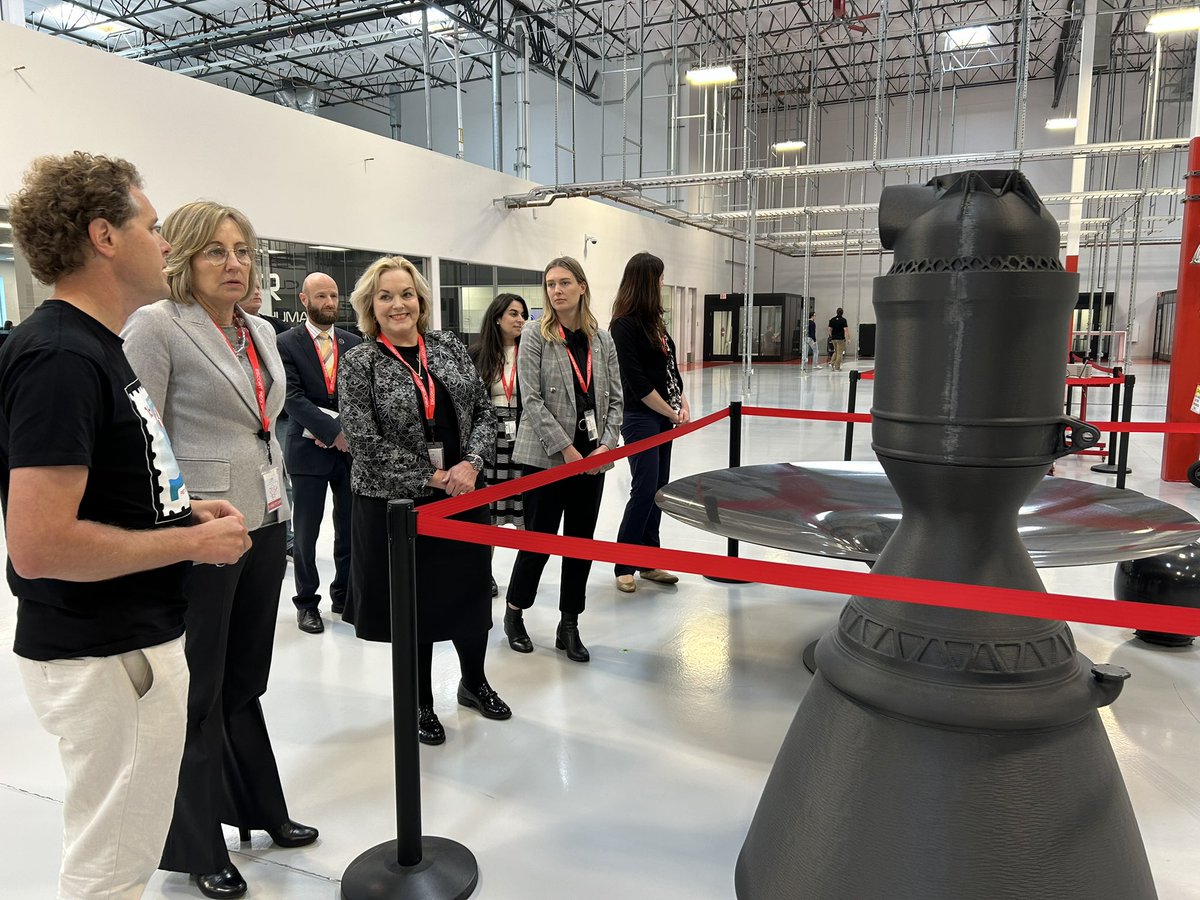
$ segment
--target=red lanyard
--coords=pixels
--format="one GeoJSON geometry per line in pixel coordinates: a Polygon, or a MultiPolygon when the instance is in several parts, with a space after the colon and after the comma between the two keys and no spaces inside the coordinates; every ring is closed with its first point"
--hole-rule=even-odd
{"type": "Polygon", "coordinates": [[[332,331],[325,333],[330,341],[332,349],[332,372],[326,369],[325,364],[317,338],[313,337],[310,333],[323,375],[329,396],[332,397],[336,391],[336,378],[339,356],[337,342],[332,331]]]}
{"type": "MultiPolygon", "coordinates": [[[[235,325],[239,334],[245,334],[246,340],[246,351],[253,375],[255,391],[262,428],[258,435],[268,444],[268,457],[270,453],[270,419],[266,410],[266,390],[259,358],[248,326],[243,322],[235,318],[235,325]]],[[[213,323],[236,359],[237,353],[229,339],[220,326],[213,319],[213,323]]]]}
{"type": "Polygon", "coordinates": [[[564,346],[578,382],[584,393],[586,394],[590,388],[592,377],[593,360],[590,339],[588,346],[587,365],[587,375],[585,379],[575,359],[574,355],[566,344],[566,336],[562,325],[560,323],[559,331],[564,343],[564,346]]]}
{"type": "Polygon", "coordinates": [[[520,347],[514,346],[514,356],[511,380],[505,380],[503,362],[501,368],[500,378],[506,398],[510,405],[514,394],[517,376],[517,355],[520,347]]]}
{"type": "Polygon", "coordinates": [[[423,403],[427,423],[432,424],[434,420],[436,401],[435,385],[428,364],[425,345],[422,337],[418,334],[419,365],[423,367],[426,374],[427,383],[423,383],[421,377],[403,357],[389,339],[381,333],[379,339],[391,352],[410,372],[423,403]]]}

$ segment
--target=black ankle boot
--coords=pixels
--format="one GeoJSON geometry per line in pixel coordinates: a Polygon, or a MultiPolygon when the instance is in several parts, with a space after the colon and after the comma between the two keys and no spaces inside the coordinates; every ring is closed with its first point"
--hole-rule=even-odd
{"type": "Polygon", "coordinates": [[[588,662],[591,654],[581,640],[578,628],[578,615],[563,613],[556,634],[556,648],[565,651],[569,659],[578,662],[588,662]]]}
{"type": "Polygon", "coordinates": [[[523,609],[514,609],[506,604],[504,620],[504,631],[508,639],[510,647],[515,651],[523,653],[529,653],[533,651],[533,644],[526,630],[523,620],[523,609]]]}

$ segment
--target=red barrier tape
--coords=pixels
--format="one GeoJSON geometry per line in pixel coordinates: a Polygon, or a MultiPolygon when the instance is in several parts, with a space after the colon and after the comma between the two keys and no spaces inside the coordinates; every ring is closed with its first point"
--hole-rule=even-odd
{"type": "Polygon", "coordinates": [[[546,484],[617,461],[684,436],[729,416],[729,411],[726,407],[702,418],[651,437],[574,462],[551,468],[539,473],[533,474],[431,504],[421,509],[424,516],[446,517],[540,487],[546,484]]]}
{"type": "Polygon", "coordinates": [[[1176,433],[1191,434],[1200,433],[1200,422],[1182,423],[1119,422],[1111,422],[1104,421],[1087,423],[1103,432],[1156,433],[1176,433]]]}
{"type": "Polygon", "coordinates": [[[875,377],[875,371],[877,371],[873,369],[871,370],[865,370],[860,372],[860,380],[873,380],[875,377]]]}
{"type": "Polygon", "coordinates": [[[427,515],[428,506],[417,515],[418,532],[430,536],[602,562],[621,563],[641,568],[657,568],[844,595],[854,595],[947,608],[956,608],[1036,618],[1056,618],[1074,622],[1184,634],[1200,634],[1200,610],[1054,593],[1047,593],[828,569],[804,565],[780,563],[569,537],[452,521],[427,515]]]}
{"type": "Polygon", "coordinates": [[[1065,378],[1065,384],[1069,386],[1111,386],[1125,383],[1125,378],[1122,376],[1118,378],[1084,377],[1069,377],[1065,378]]]}
{"type": "Polygon", "coordinates": [[[871,422],[871,417],[869,413],[848,413],[831,411],[805,410],[748,406],[743,406],[742,411],[743,416],[773,417],[827,421],[846,422],[871,422]]]}

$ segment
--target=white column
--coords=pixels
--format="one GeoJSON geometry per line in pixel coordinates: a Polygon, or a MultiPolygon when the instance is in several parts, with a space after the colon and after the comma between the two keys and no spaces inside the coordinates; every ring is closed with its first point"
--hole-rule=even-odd
{"type": "Polygon", "coordinates": [[[25,15],[26,16],[24,0],[0,0],[0,21],[10,22],[21,27],[26,27],[25,15]]]}

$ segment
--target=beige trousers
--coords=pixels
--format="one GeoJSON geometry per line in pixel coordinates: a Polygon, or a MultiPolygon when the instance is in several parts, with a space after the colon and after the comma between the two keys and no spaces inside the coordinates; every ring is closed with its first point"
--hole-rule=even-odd
{"type": "Polygon", "coordinates": [[[164,644],[109,657],[91,657],[43,662],[18,658],[19,667],[30,702],[44,730],[57,737],[65,776],[63,857],[57,900],[138,900],[159,862],[172,814],[185,733],[188,672],[181,638],[164,644]]]}

